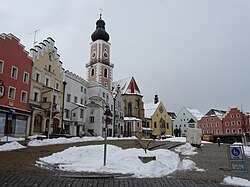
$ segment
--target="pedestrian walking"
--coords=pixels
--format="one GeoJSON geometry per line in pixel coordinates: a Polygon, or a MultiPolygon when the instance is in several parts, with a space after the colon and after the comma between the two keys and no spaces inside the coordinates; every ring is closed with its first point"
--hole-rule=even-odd
{"type": "Polygon", "coordinates": [[[219,137],[217,139],[218,146],[220,146],[220,143],[221,141],[219,137]]]}

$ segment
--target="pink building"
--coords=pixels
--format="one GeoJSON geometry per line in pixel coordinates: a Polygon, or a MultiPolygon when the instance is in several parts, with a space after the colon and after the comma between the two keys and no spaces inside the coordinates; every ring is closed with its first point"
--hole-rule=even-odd
{"type": "Polygon", "coordinates": [[[225,116],[226,111],[214,109],[212,109],[204,115],[198,122],[198,127],[202,129],[203,136],[204,135],[223,135],[223,125],[222,121],[224,114],[225,116]]]}
{"type": "Polygon", "coordinates": [[[250,132],[249,120],[249,116],[245,113],[243,113],[240,109],[236,108],[231,108],[225,115],[223,119],[223,134],[228,135],[240,135],[244,133],[245,132],[250,132]]]}
{"type": "Polygon", "coordinates": [[[28,101],[29,95],[32,66],[32,60],[29,58],[27,50],[26,52],[23,46],[18,38],[11,34],[0,34],[0,135],[26,136],[29,131],[29,123],[30,113],[28,109],[28,101]]]}

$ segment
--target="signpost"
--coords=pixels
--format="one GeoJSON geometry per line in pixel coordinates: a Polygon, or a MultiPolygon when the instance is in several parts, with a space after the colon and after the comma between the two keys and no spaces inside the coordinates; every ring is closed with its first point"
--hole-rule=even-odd
{"type": "Polygon", "coordinates": [[[242,145],[230,145],[229,148],[230,167],[230,174],[232,179],[232,172],[248,172],[246,165],[245,158],[244,150],[242,145]]]}
{"type": "Polygon", "coordinates": [[[105,113],[104,113],[106,117],[105,118],[105,136],[104,151],[104,166],[106,166],[106,160],[107,146],[107,126],[111,123],[111,119],[112,115],[111,110],[110,111],[109,106],[106,106],[106,108],[105,113]]]}

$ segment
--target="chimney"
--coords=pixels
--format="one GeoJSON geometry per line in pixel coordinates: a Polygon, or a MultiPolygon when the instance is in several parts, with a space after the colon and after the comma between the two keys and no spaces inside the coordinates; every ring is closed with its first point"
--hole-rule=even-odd
{"type": "Polygon", "coordinates": [[[157,104],[159,101],[158,95],[155,95],[154,102],[154,104],[157,104]]]}

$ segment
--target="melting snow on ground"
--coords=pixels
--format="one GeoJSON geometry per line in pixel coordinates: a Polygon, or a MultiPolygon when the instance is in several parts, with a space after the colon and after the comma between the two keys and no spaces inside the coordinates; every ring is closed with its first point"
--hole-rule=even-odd
{"type": "Polygon", "coordinates": [[[6,143],[0,146],[0,151],[9,151],[19,149],[25,148],[27,147],[23,146],[17,142],[13,141],[15,142],[7,143],[6,143]]]}
{"type": "Polygon", "coordinates": [[[55,153],[48,157],[40,158],[37,162],[40,166],[47,167],[56,166],[59,170],[75,172],[86,172],[109,173],[118,173],[131,175],[135,177],[160,177],[171,173],[177,170],[190,170],[195,169],[195,163],[190,160],[185,159],[184,161],[181,161],[178,154],[168,150],[164,149],[160,149],[153,151],[147,151],[147,154],[156,156],[156,161],[152,161],[147,163],[142,163],[138,156],[145,155],[143,149],[138,149],[134,148],[128,149],[123,149],[119,147],[112,145],[108,145],[107,150],[107,162],[106,166],[103,166],[103,153],[104,145],[92,145],[90,146],[76,147],[72,147],[65,150],[61,152],[55,153]]]}

